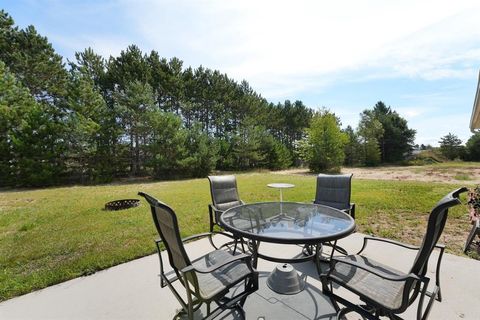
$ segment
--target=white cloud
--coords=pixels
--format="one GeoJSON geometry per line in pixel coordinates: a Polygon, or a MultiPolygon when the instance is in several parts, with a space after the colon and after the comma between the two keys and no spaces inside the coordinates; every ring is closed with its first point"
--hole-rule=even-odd
{"type": "Polygon", "coordinates": [[[476,1],[404,1],[400,2],[368,1],[337,1],[333,2],[305,1],[218,1],[145,1],[125,2],[126,9],[132,22],[132,28],[137,28],[145,41],[162,55],[177,55],[187,63],[196,66],[200,64],[219,69],[239,80],[247,78],[254,88],[268,97],[282,97],[299,91],[322,87],[336,74],[371,68],[380,72],[379,76],[396,77],[404,76],[428,79],[471,77],[480,59],[480,22],[476,1]]]}
{"type": "Polygon", "coordinates": [[[424,114],[425,114],[426,110],[422,108],[396,107],[395,109],[399,114],[401,116],[408,120],[412,119],[413,118],[418,117],[424,114]]]}

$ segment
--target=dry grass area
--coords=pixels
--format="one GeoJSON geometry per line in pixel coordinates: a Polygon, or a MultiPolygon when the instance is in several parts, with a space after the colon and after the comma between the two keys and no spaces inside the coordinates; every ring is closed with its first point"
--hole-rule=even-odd
{"type": "MultiPolygon", "coordinates": [[[[397,181],[412,181],[433,182],[474,185],[475,184],[480,184],[480,163],[476,162],[448,162],[444,163],[421,166],[388,166],[371,168],[367,167],[358,167],[352,168],[348,167],[342,168],[342,173],[352,173],[355,179],[384,180],[397,181]]],[[[278,171],[275,173],[282,174],[314,175],[307,169],[298,168],[282,171],[278,171]]]]}

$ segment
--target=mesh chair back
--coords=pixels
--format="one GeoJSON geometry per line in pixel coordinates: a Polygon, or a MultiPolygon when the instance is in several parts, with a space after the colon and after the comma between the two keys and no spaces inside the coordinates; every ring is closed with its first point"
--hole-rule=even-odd
{"type": "Polygon", "coordinates": [[[443,231],[447,219],[448,209],[460,203],[459,197],[460,193],[467,191],[467,188],[463,187],[456,190],[450,193],[440,200],[432,210],[429,217],[426,233],[424,237],[420,248],[415,259],[411,272],[418,275],[425,275],[427,268],[429,258],[443,231]]]}
{"type": "Polygon", "coordinates": [[[337,209],[344,210],[350,208],[351,184],[352,174],[340,175],[334,175],[318,174],[317,179],[316,194],[314,203],[319,204],[326,205],[337,209]]]}
{"type": "Polygon", "coordinates": [[[237,184],[235,176],[231,175],[225,176],[209,176],[210,187],[212,200],[213,205],[219,210],[224,211],[228,209],[242,204],[238,194],[237,184]]]}
{"type": "Polygon", "coordinates": [[[167,205],[144,193],[140,192],[139,195],[143,196],[151,206],[151,210],[154,223],[167,251],[170,264],[178,275],[178,271],[191,264],[183,245],[180,235],[176,216],[173,210],[167,205]]]}

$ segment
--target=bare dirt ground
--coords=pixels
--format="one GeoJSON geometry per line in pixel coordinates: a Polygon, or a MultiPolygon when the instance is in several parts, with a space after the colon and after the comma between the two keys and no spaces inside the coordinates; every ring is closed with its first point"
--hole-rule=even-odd
{"type": "MultiPolygon", "coordinates": [[[[345,174],[352,173],[356,179],[386,180],[407,181],[441,182],[446,183],[457,183],[480,184],[480,167],[457,167],[425,166],[388,166],[390,167],[367,168],[342,168],[341,172],[345,174]]],[[[279,174],[316,175],[307,169],[301,168],[297,168],[280,171],[273,172],[279,174]]]]}

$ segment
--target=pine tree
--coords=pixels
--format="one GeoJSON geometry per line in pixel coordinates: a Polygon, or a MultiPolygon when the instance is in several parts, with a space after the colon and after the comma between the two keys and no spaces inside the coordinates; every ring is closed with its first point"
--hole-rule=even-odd
{"type": "Polygon", "coordinates": [[[3,185],[19,186],[23,185],[36,186],[56,183],[63,168],[59,165],[55,147],[56,143],[56,123],[52,122],[44,105],[36,101],[8,69],[0,60],[0,152],[1,156],[0,169],[0,180],[3,185]]]}
{"type": "Polygon", "coordinates": [[[359,134],[362,138],[364,147],[365,161],[365,165],[370,166],[377,166],[381,161],[381,150],[379,145],[379,141],[382,137],[384,133],[383,127],[380,121],[376,119],[373,111],[369,110],[365,110],[361,115],[358,131],[359,134]]]}
{"type": "Polygon", "coordinates": [[[460,157],[462,150],[462,145],[461,147],[462,142],[457,136],[451,133],[448,133],[447,135],[441,138],[439,142],[440,146],[440,150],[441,152],[447,159],[452,160],[456,159],[456,158],[460,157]]]}

